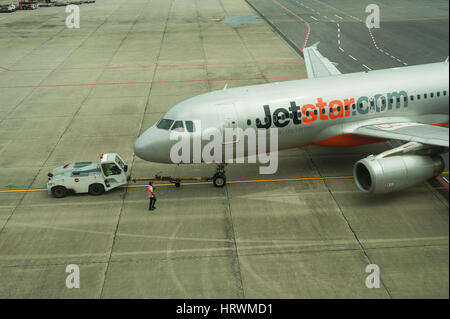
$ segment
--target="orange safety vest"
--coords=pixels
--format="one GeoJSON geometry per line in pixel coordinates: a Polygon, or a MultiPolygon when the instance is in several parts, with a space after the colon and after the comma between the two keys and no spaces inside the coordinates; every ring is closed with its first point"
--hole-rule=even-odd
{"type": "Polygon", "coordinates": [[[147,190],[149,198],[150,197],[154,197],[153,188],[153,187],[149,185],[147,190]]]}

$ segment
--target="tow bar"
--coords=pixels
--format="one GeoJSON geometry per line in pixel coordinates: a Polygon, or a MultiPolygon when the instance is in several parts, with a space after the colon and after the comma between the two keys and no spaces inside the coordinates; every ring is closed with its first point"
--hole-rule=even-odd
{"type": "Polygon", "coordinates": [[[155,177],[149,178],[132,178],[131,180],[136,183],[136,182],[141,181],[168,181],[173,184],[176,186],[174,187],[180,187],[182,181],[210,181],[214,179],[210,177],[177,177],[167,176],[155,175],[155,177]]]}

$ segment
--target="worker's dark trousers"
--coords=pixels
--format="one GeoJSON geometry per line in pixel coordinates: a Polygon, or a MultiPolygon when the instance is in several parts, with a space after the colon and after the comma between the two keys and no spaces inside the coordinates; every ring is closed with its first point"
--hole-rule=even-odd
{"type": "Polygon", "coordinates": [[[155,197],[149,197],[149,210],[153,210],[155,205],[156,201],[155,197]]]}

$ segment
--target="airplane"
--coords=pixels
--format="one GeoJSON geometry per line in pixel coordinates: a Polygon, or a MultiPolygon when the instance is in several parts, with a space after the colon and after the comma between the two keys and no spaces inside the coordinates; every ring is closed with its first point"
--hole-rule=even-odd
{"type": "MultiPolygon", "coordinates": [[[[193,135],[203,133],[196,130],[192,121],[200,119],[202,132],[212,127],[223,130],[227,128],[260,129],[278,128],[278,151],[310,145],[345,147],[395,140],[401,141],[401,145],[377,155],[371,155],[356,162],[353,167],[354,182],[360,191],[370,194],[385,193],[402,190],[438,175],[446,168],[441,155],[449,151],[449,128],[444,126],[449,123],[449,58],[442,62],[344,74],[340,72],[331,61],[320,54],[317,43],[303,50],[307,74],[305,79],[233,88],[226,88],[190,98],[175,105],[156,123],[142,134],[134,143],[134,152],[140,158],[147,161],[161,163],[171,163],[170,150],[176,141],[170,139],[170,130],[180,130],[193,135]]],[[[226,184],[225,165],[227,158],[223,158],[222,163],[218,163],[213,179],[215,186],[222,187],[226,184]]],[[[238,136],[230,143],[238,143],[243,136],[238,136]]],[[[223,141],[224,146],[230,141],[223,141]]]]}

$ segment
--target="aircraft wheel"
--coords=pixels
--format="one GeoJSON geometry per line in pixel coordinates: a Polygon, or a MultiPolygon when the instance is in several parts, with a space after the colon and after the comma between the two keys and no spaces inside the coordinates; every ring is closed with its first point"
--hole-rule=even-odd
{"type": "Polygon", "coordinates": [[[213,178],[213,183],[215,187],[223,187],[226,183],[226,178],[224,174],[220,173],[216,173],[213,178]]]}
{"type": "Polygon", "coordinates": [[[91,184],[89,187],[89,194],[96,196],[101,195],[105,192],[104,186],[101,184],[97,183],[95,184],[91,184]]]}
{"type": "Polygon", "coordinates": [[[54,197],[57,198],[62,198],[66,196],[67,194],[67,189],[63,186],[56,186],[52,188],[51,187],[51,192],[54,197]]]}

